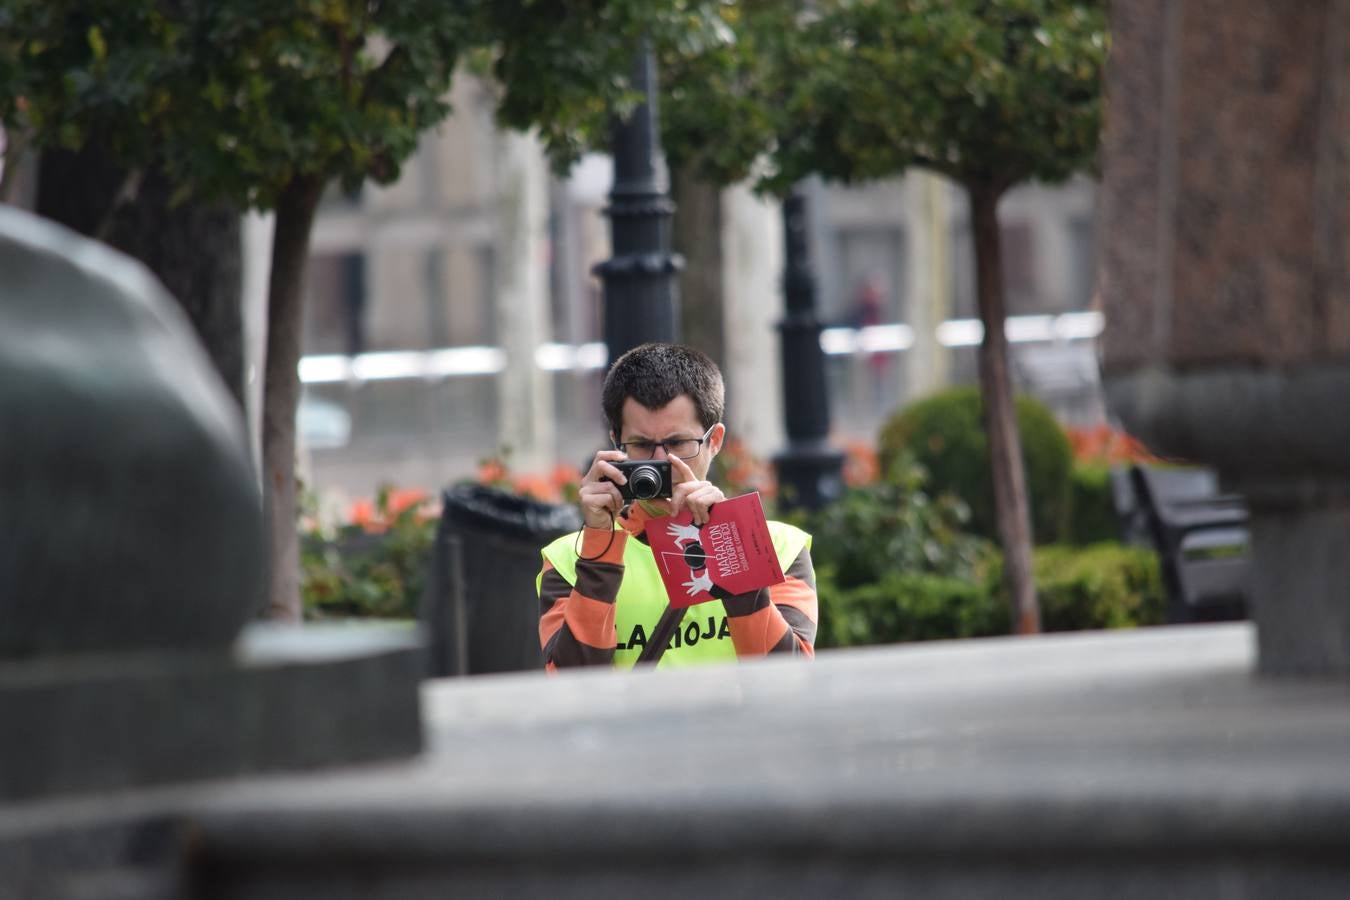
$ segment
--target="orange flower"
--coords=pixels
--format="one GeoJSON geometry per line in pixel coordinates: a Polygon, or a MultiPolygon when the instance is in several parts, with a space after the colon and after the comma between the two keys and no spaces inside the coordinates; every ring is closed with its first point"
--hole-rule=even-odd
{"type": "Polygon", "coordinates": [[[537,475],[518,475],[511,481],[511,488],[515,493],[531,497],[537,500],[548,502],[557,501],[559,493],[557,487],[547,478],[537,475]]]}
{"type": "Polygon", "coordinates": [[[387,501],[387,517],[391,519],[395,518],[410,507],[417,507],[423,505],[428,499],[427,493],[420,489],[412,488],[410,489],[394,489],[389,491],[387,501]]]}
{"type": "Polygon", "coordinates": [[[382,488],[382,500],[359,499],[351,503],[346,520],[369,533],[379,533],[388,529],[391,523],[407,510],[414,509],[417,520],[425,521],[438,515],[438,511],[431,508],[428,494],[420,489],[404,489],[382,488]]]}
{"type": "Polygon", "coordinates": [[[737,495],[756,490],[767,497],[775,496],[776,490],[776,479],[772,466],[749,450],[741,439],[733,438],[725,442],[719,456],[724,490],[730,495],[737,495]]]}
{"type": "Polygon", "coordinates": [[[507,480],[510,475],[506,466],[499,458],[489,458],[480,462],[478,470],[478,480],[485,484],[497,484],[507,480]]]}
{"type": "Polygon", "coordinates": [[[844,444],[845,459],[843,469],[843,476],[846,484],[850,486],[862,486],[876,482],[880,474],[880,465],[877,452],[871,445],[863,441],[849,441],[844,444]]]}
{"type": "Polygon", "coordinates": [[[553,468],[549,477],[552,484],[560,490],[571,485],[579,485],[582,475],[575,468],[563,463],[557,463],[553,468]]]}
{"type": "Polygon", "coordinates": [[[1142,443],[1124,432],[1118,431],[1103,423],[1089,427],[1070,427],[1066,429],[1075,460],[1081,463],[1114,465],[1135,462],[1153,462],[1159,460],[1142,443]]]}
{"type": "Polygon", "coordinates": [[[347,519],[352,523],[359,526],[365,531],[373,533],[385,530],[385,523],[377,518],[374,502],[370,500],[363,499],[352,502],[347,519]]]}

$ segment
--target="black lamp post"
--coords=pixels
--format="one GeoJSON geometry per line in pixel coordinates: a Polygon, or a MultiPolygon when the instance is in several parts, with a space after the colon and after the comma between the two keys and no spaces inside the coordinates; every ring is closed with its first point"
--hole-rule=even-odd
{"type": "Polygon", "coordinates": [[[650,42],[644,38],[634,66],[634,88],[647,97],[627,119],[617,122],[612,133],[614,177],[607,214],[611,222],[612,257],[594,267],[603,282],[604,332],[610,363],[631,348],[648,341],[677,341],[679,332],[677,273],[683,266],[682,258],[670,252],[670,220],[675,208],[668,195],[669,179],[659,140],[656,66],[650,42]]]}
{"type": "Polygon", "coordinates": [[[780,325],[785,420],[789,445],[774,459],[783,502],[812,510],[838,497],[843,488],[842,475],[843,454],[827,444],[830,418],[823,352],[820,345],[821,324],[815,315],[816,287],[808,251],[806,197],[800,185],[784,201],[785,262],[784,285],[787,312],[780,325]]]}

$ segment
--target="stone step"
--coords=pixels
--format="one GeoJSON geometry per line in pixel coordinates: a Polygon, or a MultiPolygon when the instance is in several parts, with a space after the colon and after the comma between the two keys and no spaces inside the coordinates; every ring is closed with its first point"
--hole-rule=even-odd
{"type": "Polygon", "coordinates": [[[678,672],[528,674],[429,684],[424,693],[430,749],[419,761],[347,773],[245,783],[194,798],[188,812],[198,833],[195,871],[203,898],[725,896],[1120,897],[1344,897],[1350,889],[1350,682],[1329,680],[1263,680],[1253,677],[1252,627],[1239,623],[821,653],[815,664],[787,661],[678,672]]]}

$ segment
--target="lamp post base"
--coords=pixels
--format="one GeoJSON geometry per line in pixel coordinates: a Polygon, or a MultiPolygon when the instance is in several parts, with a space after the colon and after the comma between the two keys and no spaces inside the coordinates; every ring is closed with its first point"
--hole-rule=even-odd
{"type": "Polygon", "coordinates": [[[789,508],[816,509],[838,498],[842,493],[844,486],[842,471],[844,454],[824,443],[791,445],[774,459],[779,487],[779,497],[782,504],[789,508]]]}

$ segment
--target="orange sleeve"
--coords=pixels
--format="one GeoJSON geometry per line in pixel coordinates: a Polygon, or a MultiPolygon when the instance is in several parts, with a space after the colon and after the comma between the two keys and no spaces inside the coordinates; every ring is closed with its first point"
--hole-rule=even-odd
{"type": "Polygon", "coordinates": [[[609,532],[586,528],[582,530],[580,552],[576,567],[576,585],[571,584],[545,559],[540,579],[539,598],[541,606],[539,633],[547,670],[552,671],[562,667],[611,664],[616,646],[614,626],[614,605],[623,575],[623,555],[628,535],[620,530],[609,532]]]}
{"type": "Polygon", "coordinates": [[[813,568],[808,549],[804,548],[785,574],[785,581],[753,594],[725,600],[731,636],[739,658],[784,653],[813,657],[818,618],[818,605],[813,568]]]}

